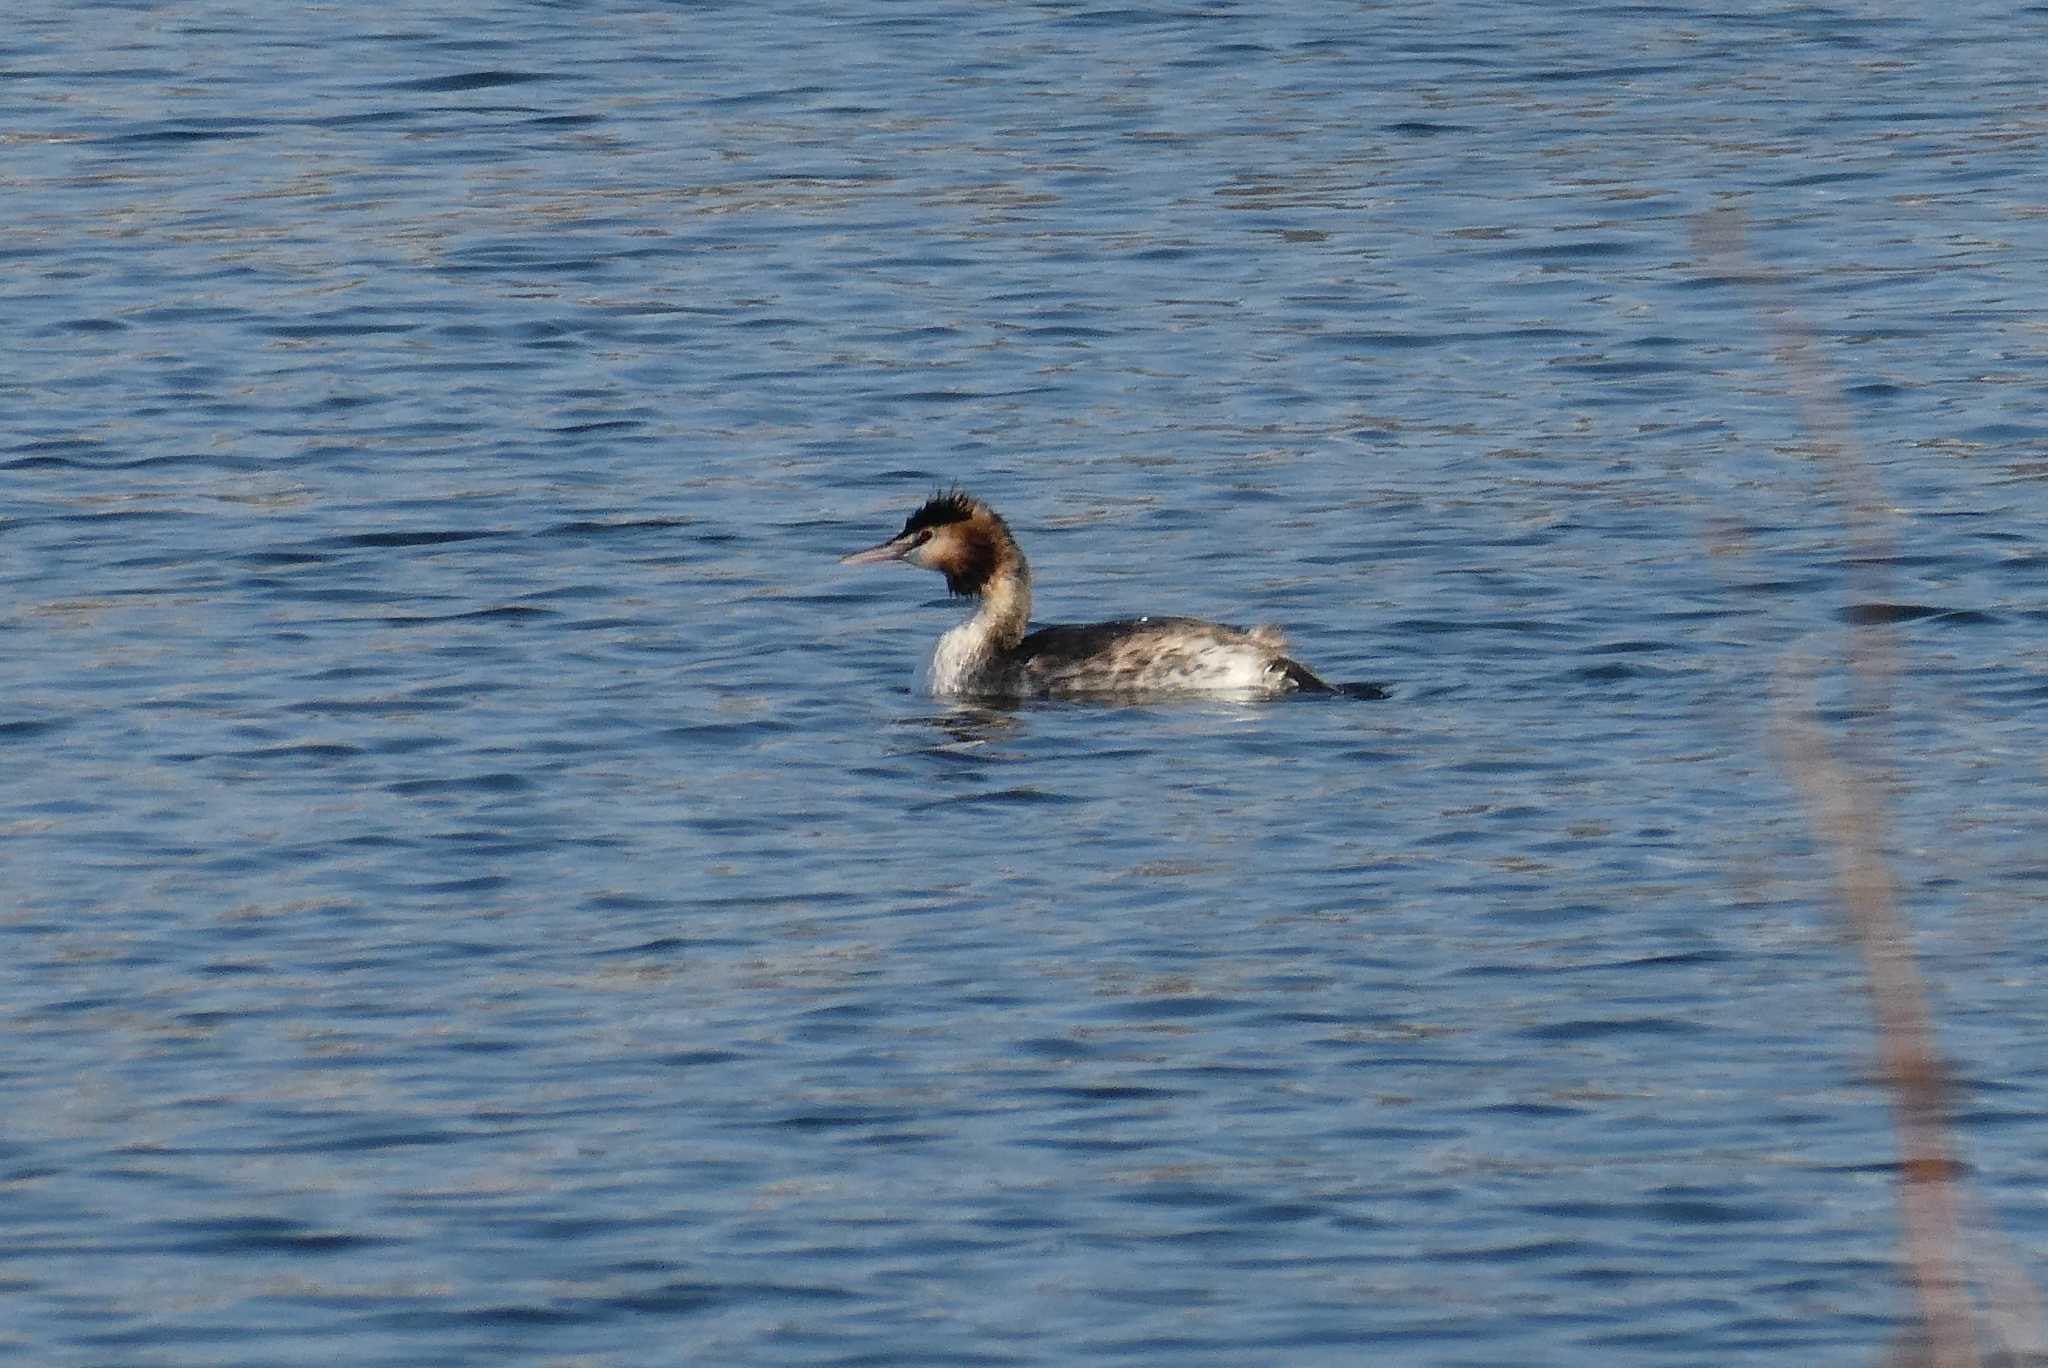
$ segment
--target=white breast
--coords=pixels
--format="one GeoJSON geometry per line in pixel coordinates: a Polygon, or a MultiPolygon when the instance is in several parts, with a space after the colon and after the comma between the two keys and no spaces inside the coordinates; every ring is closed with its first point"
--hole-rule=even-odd
{"type": "Polygon", "coordinates": [[[942,636],[936,646],[925,675],[925,687],[930,694],[942,697],[975,692],[969,685],[987,669],[988,649],[985,636],[971,620],[952,629],[942,636]]]}

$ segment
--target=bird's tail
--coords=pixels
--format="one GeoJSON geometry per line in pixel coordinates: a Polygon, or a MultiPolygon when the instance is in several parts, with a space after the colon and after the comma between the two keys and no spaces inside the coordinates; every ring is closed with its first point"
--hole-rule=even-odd
{"type": "Polygon", "coordinates": [[[1274,667],[1293,689],[1300,692],[1317,693],[1329,693],[1337,690],[1299,662],[1282,655],[1274,663],[1274,667]]]}

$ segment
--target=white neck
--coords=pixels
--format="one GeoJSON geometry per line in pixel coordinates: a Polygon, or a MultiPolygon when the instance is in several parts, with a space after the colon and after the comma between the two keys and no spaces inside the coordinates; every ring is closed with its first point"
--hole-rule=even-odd
{"type": "Polygon", "coordinates": [[[1031,608],[1030,576],[1020,557],[1018,566],[1000,571],[984,587],[974,616],[943,634],[932,656],[927,685],[933,695],[944,696],[978,692],[999,653],[1014,648],[1024,636],[1031,608]]]}

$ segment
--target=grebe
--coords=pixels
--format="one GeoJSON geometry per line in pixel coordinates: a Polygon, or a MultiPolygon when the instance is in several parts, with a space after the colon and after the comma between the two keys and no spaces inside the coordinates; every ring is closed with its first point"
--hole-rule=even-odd
{"type": "Polygon", "coordinates": [[[974,616],[942,635],[932,659],[928,686],[934,695],[1007,698],[1197,694],[1268,697],[1299,691],[1333,693],[1332,687],[1285,654],[1285,637],[1274,627],[1237,628],[1190,618],[1142,618],[1026,631],[1032,604],[1030,567],[1004,521],[991,507],[960,490],[935,495],[908,518],[901,533],[877,546],[843,557],[843,565],[901,561],[943,574],[950,592],[979,600],[974,616]]]}

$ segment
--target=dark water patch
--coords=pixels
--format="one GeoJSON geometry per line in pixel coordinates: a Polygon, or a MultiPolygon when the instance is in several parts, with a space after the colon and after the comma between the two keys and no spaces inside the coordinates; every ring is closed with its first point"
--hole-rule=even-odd
{"type": "Polygon", "coordinates": [[[601,632],[612,632],[628,630],[640,630],[661,625],[656,620],[645,618],[628,618],[614,617],[571,620],[561,624],[561,631],[578,633],[601,632]]]}
{"type": "Polygon", "coordinates": [[[409,321],[386,321],[330,315],[319,320],[287,323],[269,323],[256,326],[256,331],[268,336],[291,340],[352,339],[391,335],[402,335],[420,330],[425,324],[409,321]]]}
{"type": "MultiPolygon", "coordinates": [[[[1927,551],[1902,551],[1878,555],[1848,554],[1841,557],[1841,565],[1853,567],[1868,567],[1946,569],[1955,565],[1957,559],[1952,554],[1927,551]]],[[[1930,512],[1924,515],[1927,519],[1982,516],[1965,510],[1946,513],[1930,512]]]]}
{"type": "Polygon", "coordinates": [[[1024,388],[1001,388],[982,390],[962,388],[922,389],[898,391],[878,391],[872,397],[875,402],[938,406],[980,403],[1023,398],[1050,391],[1051,386],[1035,386],[1024,388]]]}
{"type": "MultiPolygon", "coordinates": [[[[388,717],[415,713],[460,710],[468,705],[468,699],[403,695],[392,697],[365,699],[307,699],[285,705],[285,710],[292,713],[342,717],[355,716],[388,717]]],[[[405,754],[443,743],[430,740],[419,744],[415,739],[402,737],[382,740],[375,749],[384,754],[405,754]]]]}
{"type": "Polygon", "coordinates": [[[1440,332],[1398,332],[1382,330],[1348,330],[1315,333],[1310,340],[1313,346],[1397,352],[1414,351],[1471,340],[1471,334],[1452,331],[1440,332]]]}
{"type": "Polygon", "coordinates": [[[1393,634],[1413,634],[1421,636],[1451,635],[1480,632],[1502,632],[1517,635],[1529,634],[1559,636],[1568,634],[1572,629],[1567,626],[1538,619],[1515,619],[1475,618],[1468,620],[1421,618],[1401,618],[1386,623],[1386,630],[1393,634]]]}
{"type": "Polygon", "coordinates": [[[1139,249],[1128,254],[1131,260],[1150,263],[1157,262],[1169,262],[1214,255],[1213,250],[1178,246],[1159,246],[1139,249]]]}
{"type": "Polygon", "coordinates": [[[165,148],[216,141],[249,139],[261,136],[268,130],[244,125],[219,125],[211,127],[170,126],[111,135],[91,140],[95,145],[138,146],[165,148]]]}
{"type": "Polygon", "coordinates": [[[319,1256],[391,1244],[388,1239],[357,1234],[311,1230],[285,1219],[261,1216],[250,1216],[157,1222],[153,1227],[171,1237],[169,1252],[207,1256],[319,1256]]]}
{"type": "MultiPolygon", "coordinates": [[[[1450,768],[1451,772],[1468,775],[1514,775],[1544,772],[1561,768],[1560,762],[1553,759],[1526,755],[1522,756],[1505,756],[1463,761],[1450,768]]],[[[1459,840],[1486,839],[1482,832],[1467,830],[1458,830],[1435,833],[1435,840],[1459,840]]]]}
{"type": "Polygon", "coordinates": [[[521,775],[502,771],[459,777],[407,780],[385,785],[387,791],[404,796],[470,793],[498,795],[530,791],[534,786],[533,781],[521,775]]]}
{"type": "Polygon", "coordinates": [[[1099,1048],[1083,1041],[1065,1037],[1049,1037],[1030,1038],[1016,1042],[1015,1049],[1020,1053],[1042,1059],[1072,1061],[1093,1058],[1100,1054],[1099,1048]]]}
{"type": "Polygon", "coordinates": [[[1581,1043],[1611,1039],[1696,1034],[1701,1028],[1694,1024],[1673,1018],[1637,1017],[1632,1018],[1584,1019],[1548,1023],[1523,1029],[1518,1034],[1531,1040],[1548,1043],[1581,1043]]]}
{"type": "Polygon", "coordinates": [[[671,905],[667,899],[644,895],[621,892],[609,892],[587,898],[582,905],[592,911],[602,913],[647,912],[663,911],[671,905]]]}
{"type": "Polygon", "coordinates": [[[1210,1186],[1181,1182],[1161,1182],[1147,1184],[1118,1195],[1118,1200],[1132,1205],[1197,1210],[1229,1207],[1243,1202],[1243,1195],[1210,1186]]]}
{"type": "Polygon", "coordinates": [[[517,596],[519,601],[551,603],[596,600],[611,602],[619,593],[618,585],[587,581],[556,584],[517,596]]]}
{"type": "MultiPolygon", "coordinates": [[[[1577,966],[1576,971],[1604,971],[1610,969],[1687,968],[1728,963],[1736,958],[1731,952],[1712,949],[1645,955],[1577,966]]],[[[1571,967],[1562,972],[1575,972],[1571,967]]]]}
{"type": "Polygon", "coordinates": [[[829,93],[823,88],[812,84],[786,87],[768,88],[728,95],[719,95],[701,99],[697,102],[701,107],[715,109],[741,109],[765,105],[796,105],[807,102],[809,98],[829,93]]]}
{"type": "Polygon", "coordinates": [[[547,430],[554,435],[586,435],[603,432],[632,431],[643,429],[647,423],[638,419],[607,419],[557,426],[547,430]]]}
{"type": "Polygon", "coordinates": [[[1555,1121],[1584,1115],[1588,1109],[1557,1103],[1543,1103],[1527,1101],[1480,1105],[1472,1110],[1479,1115],[1504,1116],[1518,1120],[1555,1121]]]}
{"type": "Polygon", "coordinates": [[[309,118],[298,121],[307,127],[329,129],[375,128],[381,126],[418,123],[422,112],[412,109],[379,110],[309,118]]]}
{"type": "MultiPolygon", "coordinates": [[[[878,258],[870,264],[881,270],[912,270],[920,272],[929,272],[955,270],[970,268],[978,264],[977,259],[936,251],[926,251],[909,255],[878,258]]],[[[795,325],[792,319],[790,325],[795,325]]]]}
{"type": "MultiPolygon", "coordinates": [[[[199,558],[187,550],[118,557],[107,562],[111,568],[127,570],[142,569],[158,570],[192,566],[199,558]]],[[[105,596],[111,599],[154,595],[174,592],[191,587],[196,582],[210,587],[220,582],[214,575],[203,573],[172,582],[161,582],[109,590],[105,596]]]]}
{"type": "Polygon", "coordinates": [[[682,819],[682,825],[700,835],[718,837],[758,836],[774,832],[779,824],[764,817],[738,816],[715,816],[711,817],[689,817],[682,819]]]}
{"type": "Polygon", "coordinates": [[[242,760],[281,761],[335,761],[353,758],[365,753],[360,747],[336,743],[299,743],[225,753],[230,758],[242,760]]]}
{"type": "Polygon", "coordinates": [[[1596,335],[1580,329],[1564,328],[1549,326],[1518,326],[1493,331],[1476,333],[1475,338],[1508,341],[1538,341],[1555,340],[1559,341],[1591,338],[1596,335]]]}
{"type": "Polygon", "coordinates": [[[49,522],[86,525],[148,523],[161,523],[196,520],[197,515],[186,512],[160,509],[128,509],[83,513],[65,513],[46,515],[49,522]]]}
{"type": "Polygon", "coordinates": [[[1242,999],[1196,994],[1164,994],[1119,1002],[1100,1010],[1100,1015],[1126,1020],[1155,1021],[1204,1018],[1245,1011],[1255,1005],[1242,999]]]}
{"type": "Polygon", "coordinates": [[[1644,376],[1673,374],[1691,368],[1684,364],[1670,361],[1643,359],[1614,360],[1598,356],[1553,359],[1550,365],[1555,369],[1598,378],[1623,379],[1644,376]]]}
{"type": "Polygon", "coordinates": [[[226,306],[182,303],[162,305],[138,311],[129,316],[136,322],[154,325],[198,325],[222,323],[239,323],[251,316],[245,309],[226,306]]]}
{"type": "Polygon", "coordinates": [[[688,520],[669,518],[646,518],[642,519],[598,520],[576,520],[553,525],[536,534],[540,536],[603,536],[624,533],[662,531],[684,528],[691,525],[688,520]]]}
{"type": "Polygon", "coordinates": [[[1693,1197],[1667,1197],[1640,1203],[1639,1210],[1643,1218],[1658,1225],[1689,1226],[1722,1226],[1786,1220],[1793,1208],[1753,1203],[1737,1203],[1693,1197]]]}
{"type": "Polygon", "coordinates": [[[1589,1258],[1612,1257],[1619,1252],[1598,1242],[1573,1238],[1538,1237],[1427,1252],[1420,1256],[1427,1262],[1457,1265],[1476,1264],[1515,1264],[1531,1262],[1581,1261],[1589,1258]]]}
{"type": "Polygon", "coordinates": [[[1852,625],[1881,625],[1902,623],[1937,617],[1949,618],[1958,611],[1937,606],[1920,604],[1871,602],[1851,605],[1839,611],[1841,620],[1852,625]]]}
{"type": "Polygon", "coordinates": [[[246,553],[229,558],[235,563],[275,568],[325,564],[331,561],[333,557],[315,552],[278,550],[246,553]]]}
{"type": "Polygon", "coordinates": [[[353,534],[325,539],[314,544],[326,546],[389,549],[439,545],[511,535],[501,530],[447,529],[439,530],[371,532],[353,534]]]}
{"type": "Polygon", "coordinates": [[[1160,1088],[1142,1085],[1076,1085],[1031,1089],[1027,1091],[1039,1096],[1075,1101],[1093,1105],[1167,1099],[1189,1096],[1188,1090],[1160,1088]]]}
{"type": "Polygon", "coordinates": [[[597,958],[625,959],[670,958],[682,953],[702,948],[714,949],[739,947],[753,943],[750,939],[738,937],[660,936],[648,940],[614,948],[593,952],[597,958]]]}
{"type": "Polygon", "coordinates": [[[0,744],[30,741],[58,733],[73,724],[73,718],[41,718],[37,719],[19,719],[0,723],[0,744]]]}
{"type": "Polygon", "coordinates": [[[1837,184],[1856,183],[1881,178],[1881,173],[1874,170],[1837,170],[1809,172],[1781,178],[1762,180],[1760,184],[1775,188],[1809,188],[1837,184]]]}
{"type": "MultiPolygon", "coordinates": [[[[1611,910],[1596,904],[1584,903],[1552,904],[1541,900],[1503,899],[1489,915],[1502,922],[1521,926],[1554,927],[1608,915],[1611,910]]],[[[1476,976],[1483,976],[1491,969],[1511,976],[1529,972],[1524,966],[1475,966],[1462,972],[1476,976]]],[[[1516,893],[1529,890],[1503,885],[1498,890],[1503,893],[1516,893]]],[[[1568,851],[1573,848],[1571,843],[1564,843],[1557,848],[1568,851]]]]}
{"type": "Polygon", "coordinates": [[[1494,249],[1480,254],[1496,259],[1526,261],[1596,261],[1638,255],[1644,252],[1646,245],[1643,241],[1632,239],[1582,239],[1559,242],[1552,242],[1494,249]]]}
{"type": "Polygon", "coordinates": [[[372,408],[386,402],[385,398],[366,395],[328,395],[319,400],[315,406],[319,411],[334,413],[346,413],[368,408],[372,408]]]}
{"type": "Polygon", "coordinates": [[[2039,1113],[2027,1100],[2023,1099],[2013,1106],[1969,1105],[1956,1108],[1954,1117],[1955,1123],[1967,1133],[1974,1134],[1982,1130],[2003,1126],[2027,1126],[2038,1120],[2039,1113]]]}
{"type": "Polygon", "coordinates": [[[487,859],[523,853],[542,848],[552,842],[529,836],[516,836],[497,829],[482,830],[458,830],[438,832],[425,839],[437,845],[456,848],[466,858],[487,859]]]}
{"type": "Polygon", "coordinates": [[[1751,290],[1761,287],[1778,287],[1781,283],[1778,277],[1764,271],[1737,271],[1723,272],[1702,271],[1687,274],[1670,283],[1668,288],[1681,292],[1699,292],[1725,290],[1751,290]]]}
{"type": "Polygon", "coordinates": [[[1574,84],[1585,83],[1616,84],[1636,81],[1657,76],[1692,73],[1690,67],[1671,64],[1625,64],[1602,66],[1568,66],[1541,68],[1526,72],[1518,72],[1504,79],[1533,81],[1546,84],[1574,84]]]}
{"type": "MultiPolygon", "coordinates": [[[[404,601],[410,597],[429,598],[425,595],[410,596],[396,589],[342,588],[322,588],[316,583],[317,577],[308,576],[291,579],[263,579],[262,586],[269,597],[310,604],[381,605],[404,601]]],[[[374,622],[377,618],[355,615],[340,615],[319,620],[320,625],[344,625],[374,622]]]]}
{"type": "Polygon", "coordinates": [[[789,733],[797,729],[795,724],[781,719],[763,717],[731,722],[704,723],[664,729],[656,734],[663,740],[689,743],[690,748],[710,747],[723,750],[749,747],[770,736],[789,733]]]}
{"type": "MultiPolygon", "coordinates": [[[[1808,1165],[1813,1171],[1858,1176],[1897,1177],[1908,1171],[1905,1162],[1895,1158],[1880,1158],[1837,1163],[1816,1162],[1808,1165]]],[[[1944,1161],[1931,1158],[1915,1161],[1915,1169],[1924,1164],[1933,1166],[1931,1171],[1957,1181],[1967,1180],[1976,1170],[1975,1166],[1963,1160],[1951,1159],[1944,1161]]]]}
{"type": "Polygon", "coordinates": [[[1092,30],[1179,26],[1207,17],[1198,11],[1131,6],[1072,9],[1055,20],[1053,26],[1092,30]]]}
{"type": "Polygon", "coordinates": [[[458,1054],[487,1056],[516,1054],[525,1052],[531,1048],[527,1042],[513,1039],[477,1039],[449,1042],[442,1046],[447,1051],[458,1054]]]}
{"type": "Polygon", "coordinates": [[[116,999],[100,995],[83,995],[55,1001],[37,1004],[29,1010],[36,1015],[55,1015],[59,1016],[77,1013],[91,1013],[115,1005],[116,999]]]}
{"type": "Polygon", "coordinates": [[[801,1112],[782,1117],[773,1123],[777,1128],[804,1133],[845,1131],[885,1125],[900,1126],[913,1119],[908,1113],[879,1109],[869,1110],[849,1109],[824,1109],[801,1112]]]}
{"type": "Polygon", "coordinates": [[[131,324],[119,319],[94,317],[65,320],[49,325],[49,331],[75,333],[85,335],[102,335],[123,333],[131,330],[131,324]]]}
{"type": "Polygon", "coordinates": [[[90,468],[97,464],[54,455],[15,458],[0,463],[0,470],[20,470],[90,468]]]}
{"type": "MultiPolygon", "coordinates": [[[[72,1336],[78,1345],[97,1350],[106,1347],[143,1347],[153,1357],[159,1352],[159,1346],[227,1344],[247,1338],[248,1332],[241,1326],[205,1325],[185,1325],[167,1326],[157,1324],[134,1329],[114,1331],[81,1331],[72,1336]]],[[[111,1315],[97,1317],[87,1313],[73,1312],[84,1325],[116,1319],[111,1315]]],[[[114,1250],[125,1254],[145,1252],[141,1250],[116,1246],[114,1250]]]]}
{"type": "Polygon", "coordinates": [[[1028,327],[1018,330],[1023,337],[1045,340],[1096,340],[1109,338],[1117,335],[1110,330],[1069,324],[1028,327]]]}
{"type": "Polygon", "coordinates": [[[467,621],[499,621],[526,622],[558,617],[559,613],[555,610],[525,605],[504,605],[497,607],[437,615],[390,615],[368,619],[393,628],[409,628],[467,621]]]}
{"type": "MultiPolygon", "coordinates": [[[[535,244],[531,246],[454,253],[436,268],[438,273],[449,276],[492,275],[516,270],[542,276],[563,276],[584,280],[615,270],[616,263],[613,259],[590,256],[557,255],[535,244]]],[[[566,351],[575,349],[569,341],[544,338],[527,339],[523,345],[536,350],[554,348],[566,351]]]]}
{"type": "Polygon", "coordinates": [[[805,1011],[800,1015],[803,1026],[837,1029],[845,1027],[858,1028],[887,1016],[887,1009],[879,1005],[842,1002],[805,1011]]]}
{"type": "Polygon", "coordinates": [[[1292,1225],[1323,1220],[1332,1214],[1331,1209],[1321,1204],[1305,1202],[1263,1201],[1243,1204],[1231,1210],[1231,1218],[1233,1223],[1245,1228],[1292,1225]]]}
{"type": "Polygon", "coordinates": [[[386,82],[374,88],[380,89],[424,93],[457,93],[558,80],[558,76],[546,73],[505,70],[482,70],[435,77],[386,82]]]}
{"type": "Polygon", "coordinates": [[[485,1327],[523,1330],[541,1327],[584,1326],[603,1319],[602,1309],[596,1305],[554,1304],[543,1305],[507,1303],[478,1308],[461,1313],[460,1318],[465,1323],[485,1327]]]}
{"type": "Polygon", "coordinates": [[[653,1314],[691,1314],[714,1305],[727,1304],[760,1307],[849,1303],[861,1300],[863,1295],[847,1288],[818,1283],[740,1281],[731,1283],[707,1283],[679,1280],[645,1292],[625,1294],[607,1299],[606,1304],[618,1309],[653,1314]]]}
{"type": "Polygon", "coordinates": [[[750,314],[731,320],[727,326],[735,330],[777,332],[802,329],[805,325],[805,320],[799,317],[768,314],[750,314]]]}
{"type": "Polygon", "coordinates": [[[1051,1151],[1057,1153],[1104,1156],[1134,1154],[1157,1148],[1156,1143],[1150,1140],[1094,1136],[1052,1136],[1036,1134],[1024,1136],[1012,1142],[1019,1148],[1051,1151]]]}
{"type": "Polygon", "coordinates": [[[738,1051],[719,1049],[693,1049],[668,1052],[653,1056],[653,1062],[667,1068],[686,1069],[743,1061],[750,1057],[738,1051]]]}
{"type": "Polygon", "coordinates": [[[1985,424],[1965,429],[1955,435],[1961,440],[1995,446],[2038,444],[2048,435],[2048,426],[2007,422],[1985,424]]]}
{"type": "Polygon", "coordinates": [[[1722,586],[1723,591],[1732,595],[1748,595],[1798,597],[1831,587],[1833,581],[1826,577],[1816,575],[1804,577],[1778,578],[1728,582],[1722,586]]]}
{"type": "Polygon", "coordinates": [[[1603,664],[1576,668],[1559,677],[1580,683],[1601,685],[1621,683],[1639,679],[1669,678],[1673,672],[1641,664],[1616,661],[1603,664]]]}
{"type": "Polygon", "coordinates": [[[606,1299],[605,1304],[613,1309],[637,1314],[665,1316],[692,1315],[732,1302],[732,1293],[723,1285],[677,1282],[650,1291],[616,1296],[606,1299]]]}
{"type": "Polygon", "coordinates": [[[1012,808],[1027,807],[1068,806],[1085,801],[1074,796],[1046,791],[1035,787],[1015,787],[1000,790],[959,795],[914,805],[912,811],[926,811],[980,807],[1012,808]]]}

